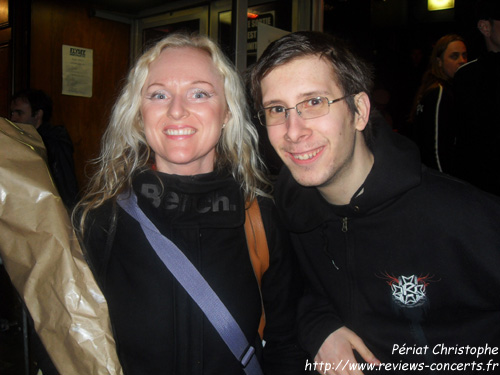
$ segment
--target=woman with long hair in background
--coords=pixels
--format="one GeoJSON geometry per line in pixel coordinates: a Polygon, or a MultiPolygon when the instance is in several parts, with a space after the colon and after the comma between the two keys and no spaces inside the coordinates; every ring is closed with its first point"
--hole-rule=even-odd
{"type": "Polygon", "coordinates": [[[449,174],[453,174],[453,166],[455,154],[456,130],[456,113],[454,105],[452,82],[454,76],[459,67],[467,62],[467,48],[463,38],[455,34],[450,34],[442,37],[435,43],[429,62],[429,66],[422,79],[422,83],[418,89],[410,116],[413,130],[413,137],[420,149],[423,163],[430,167],[449,174]]]}

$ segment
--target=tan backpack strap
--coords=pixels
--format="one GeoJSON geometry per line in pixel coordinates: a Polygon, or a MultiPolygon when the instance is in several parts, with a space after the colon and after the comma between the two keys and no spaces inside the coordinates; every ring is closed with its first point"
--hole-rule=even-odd
{"type": "MultiPolygon", "coordinates": [[[[252,264],[258,283],[260,290],[261,286],[261,280],[263,275],[269,267],[269,252],[266,235],[257,199],[254,199],[246,210],[245,231],[249,253],[252,264]]],[[[259,328],[259,333],[262,340],[263,334],[265,323],[265,316],[263,304],[262,305],[263,310],[259,328]]]]}

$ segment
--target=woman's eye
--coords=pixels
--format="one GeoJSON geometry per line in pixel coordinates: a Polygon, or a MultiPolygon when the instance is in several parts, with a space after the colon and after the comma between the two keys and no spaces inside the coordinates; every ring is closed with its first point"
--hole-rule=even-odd
{"type": "Polygon", "coordinates": [[[269,108],[269,112],[272,114],[279,114],[285,112],[285,108],[282,106],[276,106],[269,108]]]}
{"type": "Polygon", "coordinates": [[[196,99],[200,99],[209,98],[211,95],[207,92],[203,90],[198,90],[193,93],[193,98],[196,99]]]}
{"type": "Polygon", "coordinates": [[[167,98],[167,97],[165,93],[158,92],[153,93],[150,97],[152,99],[156,99],[163,100],[167,98]]]}

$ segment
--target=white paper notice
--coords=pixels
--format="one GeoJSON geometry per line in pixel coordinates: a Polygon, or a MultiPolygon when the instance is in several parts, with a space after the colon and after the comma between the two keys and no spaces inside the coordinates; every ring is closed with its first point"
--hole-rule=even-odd
{"type": "Polygon", "coordinates": [[[260,58],[261,54],[262,54],[269,44],[283,36],[289,34],[290,32],[264,24],[265,23],[258,23],[257,28],[257,58],[260,58]]]}
{"type": "Polygon", "coordinates": [[[75,46],[63,45],[62,48],[62,73],[63,75],[62,94],[67,95],[88,97],[92,97],[93,67],[93,50],[91,49],[76,47],[75,46]]]}

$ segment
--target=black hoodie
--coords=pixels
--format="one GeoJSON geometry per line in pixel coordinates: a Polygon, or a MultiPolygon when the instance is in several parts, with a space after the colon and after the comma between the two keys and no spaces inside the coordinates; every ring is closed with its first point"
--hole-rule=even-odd
{"type": "MultiPolygon", "coordinates": [[[[337,206],[329,204],[314,187],[303,187],[296,183],[286,167],[281,171],[276,188],[276,199],[279,212],[292,235],[292,241],[308,283],[308,290],[299,309],[299,339],[306,350],[314,357],[328,335],[344,325],[358,334],[373,353],[384,363],[394,363],[398,369],[380,368],[382,373],[411,373],[404,363],[418,364],[417,373],[447,373],[442,363],[462,363],[483,362],[484,370],[489,358],[500,363],[500,355],[475,357],[464,353],[463,347],[500,346],[500,201],[464,183],[421,165],[418,151],[411,141],[394,133],[387,127],[377,127],[371,148],[374,155],[374,165],[366,180],[347,205],[337,206]],[[461,348],[460,352],[440,354],[440,343],[445,347],[461,348]],[[394,349],[403,347],[422,348],[402,354],[394,349]]],[[[478,371],[468,368],[468,374],[478,371]]]]}

